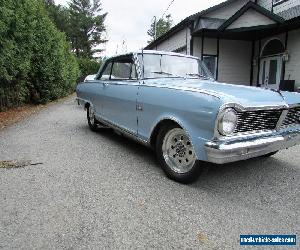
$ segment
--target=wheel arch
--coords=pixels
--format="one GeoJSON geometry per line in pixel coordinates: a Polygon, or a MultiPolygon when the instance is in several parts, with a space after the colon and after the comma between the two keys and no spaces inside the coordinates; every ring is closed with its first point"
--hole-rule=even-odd
{"type": "Polygon", "coordinates": [[[150,145],[153,149],[155,146],[156,142],[159,131],[162,126],[170,124],[174,124],[185,130],[186,134],[190,137],[191,140],[191,137],[187,130],[181,121],[173,117],[163,117],[165,118],[161,118],[158,122],[156,122],[151,131],[150,140],[150,145]]]}

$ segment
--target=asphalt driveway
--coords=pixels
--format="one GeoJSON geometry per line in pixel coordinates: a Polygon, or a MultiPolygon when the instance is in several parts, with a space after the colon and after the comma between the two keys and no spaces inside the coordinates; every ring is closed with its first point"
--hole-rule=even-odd
{"type": "Polygon", "coordinates": [[[22,122],[0,131],[0,161],[8,160],[29,161],[43,164],[26,166],[19,168],[0,168],[0,249],[124,249],[146,248],[173,249],[239,249],[239,234],[299,234],[300,224],[299,208],[300,174],[300,146],[283,151],[268,159],[261,158],[222,166],[213,166],[194,184],[185,186],[174,182],[166,178],[157,163],[153,152],[138,144],[108,131],[94,133],[89,130],[83,110],[77,107],[73,98],[59,104],[55,104],[22,122]]]}

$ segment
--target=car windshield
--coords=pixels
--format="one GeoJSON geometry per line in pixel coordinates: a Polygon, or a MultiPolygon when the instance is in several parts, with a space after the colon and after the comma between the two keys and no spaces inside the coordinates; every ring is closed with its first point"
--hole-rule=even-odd
{"type": "Polygon", "coordinates": [[[142,54],[138,56],[143,63],[144,78],[148,79],[151,78],[175,78],[179,77],[186,78],[193,78],[212,79],[213,77],[212,75],[203,63],[199,59],[188,57],[172,55],[160,54],[142,54]]]}

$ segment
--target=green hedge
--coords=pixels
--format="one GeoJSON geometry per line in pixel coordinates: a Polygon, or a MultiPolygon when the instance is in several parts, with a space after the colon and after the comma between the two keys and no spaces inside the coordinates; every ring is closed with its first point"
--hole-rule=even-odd
{"type": "Polygon", "coordinates": [[[79,73],[79,67],[76,59],[70,51],[69,45],[63,33],[59,32],[49,18],[41,0],[0,0],[0,104],[0,108],[19,105],[26,102],[43,103],[65,96],[74,91],[79,73]]]}
{"type": "Polygon", "coordinates": [[[80,71],[80,77],[79,82],[83,81],[86,76],[89,75],[96,74],[100,68],[101,62],[100,63],[95,61],[88,58],[77,58],[78,62],[80,71]]]}

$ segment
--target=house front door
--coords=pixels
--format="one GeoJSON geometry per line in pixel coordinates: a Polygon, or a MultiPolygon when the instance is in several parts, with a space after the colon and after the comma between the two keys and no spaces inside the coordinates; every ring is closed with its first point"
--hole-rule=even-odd
{"type": "Polygon", "coordinates": [[[282,56],[272,56],[274,57],[269,57],[261,59],[261,67],[260,80],[260,84],[262,87],[274,89],[279,89],[282,67],[282,56]]]}

